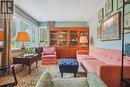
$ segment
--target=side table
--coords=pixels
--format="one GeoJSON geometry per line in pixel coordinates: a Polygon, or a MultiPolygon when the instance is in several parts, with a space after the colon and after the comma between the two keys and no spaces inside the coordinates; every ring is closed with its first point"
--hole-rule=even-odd
{"type": "Polygon", "coordinates": [[[27,55],[15,57],[13,59],[13,64],[20,64],[27,65],[29,68],[29,75],[31,72],[31,66],[35,61],[36,63],[36,68],[39,68],[37,67],[38,61],[38,56],[39,58],[38,54],[30,54],[32,55],[27,55]]]}

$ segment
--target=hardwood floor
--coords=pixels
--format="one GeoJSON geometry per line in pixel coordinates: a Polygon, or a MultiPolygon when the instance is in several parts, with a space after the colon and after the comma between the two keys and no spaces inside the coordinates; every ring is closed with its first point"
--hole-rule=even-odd
{"type": "MultiPolygon", "coordinates": [[[[11,82],[14,81],[14,78],[13,77],[11,71],[9,72],[9,74],[6,73],[5,75],[0,76],[0,84],[3,84],[3,83],[8,83],[8,81],[10,79],[13,80],[11,82]]],[[[15,71],[17,76],[21,72],[29,67],[25,66],[25,67],[22,67],[22,65],[17,65],[15,66],[15,71]]],[[[16,77],[19,78],[19,77],[16,77]]],[[[25,72],[24,73],[25,73],[25,72]]],[[[10,81],[9,82],[10,82],[10,81]]]]}
{"type": "MultiPolygon", "coordinates": [[[[31,74],[28,73],[28,66],[25,66],[23,69],[22,65],[17,65],[17,68],[15,65],[16,74],[18,82],[17,87],[35,87],[36,84],[39,79],[44,72],[49,72],[52,76],[54,78],[61,78],[61,75],[59,70],[59,66],[57,65],[41,65],[41,64],[40,60],[38,63],[38,67],[37,69],[34,62],[31,69],[31,74]]],[[[0,84],[2,84],[12,82],[14,81],[14,77],[13,79],[12,75],[7,74],[1,77],[0,78],[0,84]]],[[[79,67],[79,68],[76,78],[79,78],[86,77],[86,73],[83,71],[82,67],[79,67]]],[[[71,74],[65,73],[64,76],[66,78],[74,78],[73,73],[71,74]]]]}

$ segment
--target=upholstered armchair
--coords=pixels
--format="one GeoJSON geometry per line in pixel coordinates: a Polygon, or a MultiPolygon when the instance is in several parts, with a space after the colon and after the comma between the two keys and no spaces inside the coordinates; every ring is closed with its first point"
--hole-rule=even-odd
{"type": "Polygon", "coordinates": [[[46,72],[44,72],[41,76],[37,83],[35,87],[109,87],[103,82],[104,81],[100,79],[95,73],[91,72],[87,74],[87,79],[86,77],[80,78],[53,78],[50,73],[46,72]]]}
{"type": "Polygon", "coordinates": [[[42,58],[41,64],[43,65],[56,64],[57,64],[57,59],[55,58],[57,58],[56,54],[56,50],[55,47],[45,47],[44,49],[43,47],[42,58]]]}
{"type": "Polygon", "coordinates": [[[43,49],[43,47],[37,47],[36,49],[35,47],[35,51],[39,56],[39,60],[41,60],[43,49]]]}

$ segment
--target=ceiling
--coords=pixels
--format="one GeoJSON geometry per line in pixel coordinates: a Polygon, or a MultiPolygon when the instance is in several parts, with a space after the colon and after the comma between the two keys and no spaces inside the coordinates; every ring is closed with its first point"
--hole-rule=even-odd
{"type": "Polygon", "coordinates": [[[35,19],[40,22],[51,21],[88,21],[98,10],[99,9],[103,6],[105,0],[15,0],[16,5],[26,12],[35,19]]]}

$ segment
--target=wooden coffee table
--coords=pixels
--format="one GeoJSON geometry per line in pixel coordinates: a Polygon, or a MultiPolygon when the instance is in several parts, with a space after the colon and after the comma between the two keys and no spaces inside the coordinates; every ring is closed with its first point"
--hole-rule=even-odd
{"type": "Polygon", "coordinates": [[[38,54],[29,54],[31,55],[27,55],[15,57],[13,59],[13,64],[23,64],[23,68],[25,64],[26,65],[29,67],[29,75],[31,72],[31,66],[35,61],[36,63],[36,68],[39,68],[37,67],[38,61],[38,56],[39,58],[38,54]]]}

